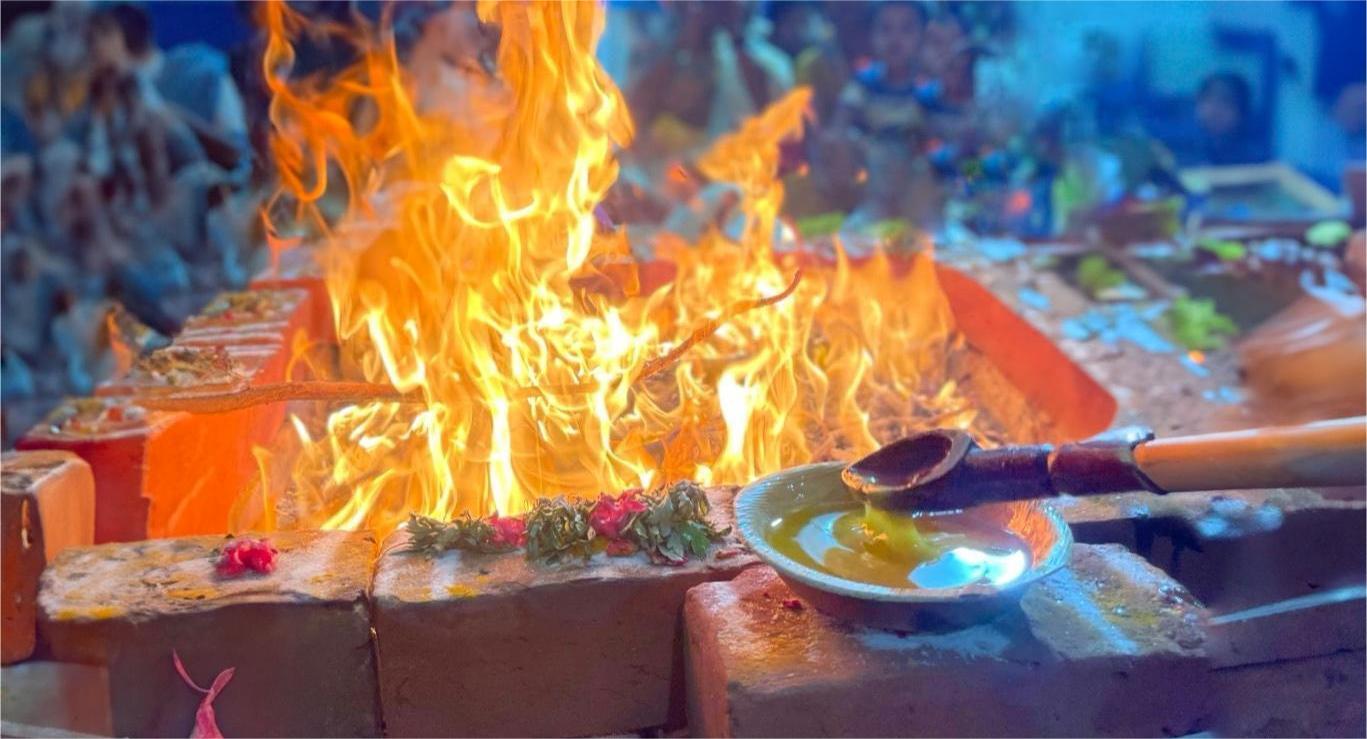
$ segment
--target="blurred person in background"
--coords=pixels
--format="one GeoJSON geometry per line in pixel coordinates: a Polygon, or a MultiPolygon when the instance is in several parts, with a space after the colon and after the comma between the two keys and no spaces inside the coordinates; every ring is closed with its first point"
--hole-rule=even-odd
{"type": "Polygon", "coordinates": [[[844,226],[855,232],[885,221],[904,220],[927,227],[938,221],[943,205],[927,162],[921,153],[926,141],[927,114],[918,91],[918,79],[924,75],[922,44],[927,17],[924,7],[914,2],[883,2],[871,6],[868,25],[871,62],[857,72],[841,92],[833,119],[825,134],[819,159],[832,185],[851,187],[863,186],[860,202],[844,226]]]}
{"type": "Polygon", "coordinates": [[[4,398],[28,398],[22,421],[5,409],[5,433],[21,431],[51,402],[67,393],[86,394],[110,371],[106,318],[119,305],[159,332],[173,333],[183,317],[224,287],[246,283],[245,234],[239,214],[254,214],[253,194],[243,191],[245,126],[236,91],[220,53],[195,44],[161,53],[151,42],[151,26],[145,11],[137,5],[64,2],[7,16],[3,49],[3,118],[4,184],[0,246],[5,264],[4,325],[0,335],[4,398]]]}
{"type": "Polygon", "coordinates": [[[791,59],[795,83],[812,88],[812,109],[818,121],[827,121],[836,107],[838,96],[849,78],[850,68],[840,48],[833,25],[825,18],[822,5],[798,0],[780,0],[766,4],[766,13],[772,27],[770,40],[791,59]]]}
{"type": "Polygon", "coordinates": [[[671,36],[629,90],[627,96],[637,127],[639,139],[635,148],[647,157],[661,160],[680,159],[701,151],[715,138],[728,132],[791,89],[794,80],[791,64],[783,53],[767,42],[751,21],[754,4],[745,2],[671,3],[666,12],[674,13],[675,21],[671,36]]]}
{"type": "Polygon", "coordinates": [[[1198,87],[1193,112],[1196,134],[1186,147],[1180,144],[1174,147],[1178,160],[1185,165],[1229,165],[1258,163],[1268,161],[1271,155],[1256,132],[1252,121],[1253,103],[1252,89],[1244,77],[1234,72],[1218,72],[1205,78],[1198,87]]]}
{"type": "Polygon", "coordinates": [[[131,74],[138,80],[145,103],[152,110],[172,113],[198,137],[212,159],[227,170],[245,177],[248,155],[247,127],[242,99],[230,74],[227,56],[208,45],[196,43],[180,45],[164,52],[153,46],[151,20],[144,9],[130,3],[119,3],[100,10],[93,21],[92,48],[96,68],[131,74]]]}

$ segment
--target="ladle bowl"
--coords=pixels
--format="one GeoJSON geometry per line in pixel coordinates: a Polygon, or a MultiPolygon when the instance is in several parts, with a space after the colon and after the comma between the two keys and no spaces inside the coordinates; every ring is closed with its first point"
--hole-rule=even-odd
{"type": "Polygon", "coordinates": [[[815,506],[854,501],[841,478],[843,463],[829,462],[796,467],[763,477],[742,489],[735,500],[736,527],[758,557],[772,567],[795,594],[819,610],[840,619],[885,629],[920,631],[962,627],[991,618],[1018,598],[1024,587],[1056,571],[1067,562],[1073,541],[1070,529],[1053,507],[1038,501],[1019,501],[984,505],[957,515],[969,516],[1013,534],[1025,543],[1029,556],[1028,568],[1013,580],[998,585],[983,581],[952,588],[889,587],[847,579],[813,568],[786,555],[771,542],[775,526],[784,516],[815,506]]]}

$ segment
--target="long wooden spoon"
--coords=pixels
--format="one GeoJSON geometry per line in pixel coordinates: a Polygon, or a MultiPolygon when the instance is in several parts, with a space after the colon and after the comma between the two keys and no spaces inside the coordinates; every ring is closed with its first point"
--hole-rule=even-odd
{"type": "Polygon", "coordinates": [[[1367,483],[1367,417],[1356,417],[1291,426],[1273,427],[1154,440],[1152,433],[1142,429],[1126,429],[1086,441],[1061,445],[1010,446],[993,449],[980,449],[964,431],[940,429],[914,435],[885,446],[848,466],[841,476],[857,497],[883,509],[928,512],[961,509],[984,503],[1049,497],[1062,494],[1085,495],[1142,490],[1158,493],[1234,489],[1352,485],[1367,483]]]}

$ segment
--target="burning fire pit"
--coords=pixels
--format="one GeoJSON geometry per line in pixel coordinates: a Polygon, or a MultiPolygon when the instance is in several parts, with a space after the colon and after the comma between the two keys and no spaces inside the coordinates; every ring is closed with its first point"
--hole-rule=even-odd
{"type": "Polygon", "coordinates": [[[223,297],[170,347],[27,436],[21,447],[70,449],[95,469],[95,543],[60,555],[45,570],[39,597],[39,654],[106,668],[114,733],[171,734],[212,712],[226,734],[593,735],[668,726],[710,733],[1150,733],[1197,730],[1211,713],[1202,689],[1213,681],[1202,606],[1168,576],[1117,546],[1077,546],[1068,567],[1023,592],[1018,608],[980,615],[950,634],[905,634],[844,626],[809,609],[756,560],[731,529],[735,487],[800,464],[853,458],[916,429],[955,426],[985,444],[1077,440],[1110,426],[1116,401],[1042,335],[965,274],[934,263],[928,249],[868,258],[776,252],[779,143],[801,132],[806,93],[791,94],[719,142],[697,164],[707,177],[739,186],[738,228],[710,230],[697,244],[659,243],[653,262],[632,259],[625,235],[594,213],[618,174],[614,151],[629,142],[632,124],[618,92],[590,54],[603,20],[595,3],[490,4],[480,10],[502,26],[497,77],[475,93],[482,115],[459,121],[429,113],[381,34],[357,33],[363,61],[326,86],[288,77],[299,20],[279,3],[265,7],[275,155],[283,188],[270,213],[288,210],[318,233],[318,274],[276,272],[244,295],[223,297]],[[330,188],[349,201],[341,218],[324,218],[330,188]],[[370,110],[366,125],[353,127],[337,111],[370,110]]]}

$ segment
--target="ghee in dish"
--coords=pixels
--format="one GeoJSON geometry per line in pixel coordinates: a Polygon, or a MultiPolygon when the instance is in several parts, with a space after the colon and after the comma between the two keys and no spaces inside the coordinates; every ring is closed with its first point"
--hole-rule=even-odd
{"type": "Polygon", "coordinates": [[[783,554],[804,565],[846,580],[898,588],[945,589],[981,582],[1001,586],[1019,577],[1030,567],[1029,549],[1020,538],[969,511],[950,515],[917,518],[841,502],[798,509],[772,522],[768,535],[771,544],[783,554]]]}

